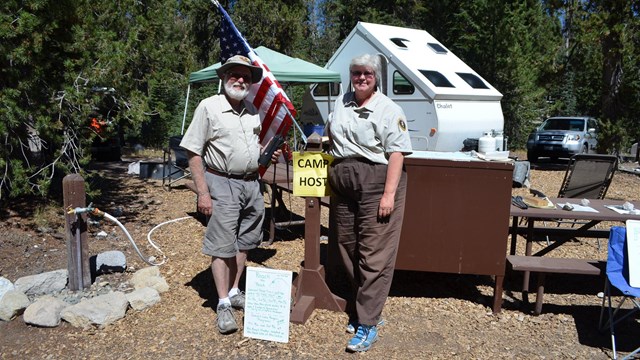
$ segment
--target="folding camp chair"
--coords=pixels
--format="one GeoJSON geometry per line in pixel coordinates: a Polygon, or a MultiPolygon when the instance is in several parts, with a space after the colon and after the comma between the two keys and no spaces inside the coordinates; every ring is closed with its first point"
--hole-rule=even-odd
{"type": "Polygon", "coordinates": [[[171,185],[180,180],[190,176],[187,151],[179,146],[182,139],[182,135],[172,136],[169,139],[169,146],[164,149],[163,160],[164,164],[163,169],[163,173],[162,186],[167,190],[171,190],[171,185]]]}
{"type": "MultiPolygon", "coordinates": [[[[628,261],[626,239],[626,227],[615,226],[611,228],[608,249],[608,255],[606,267],[606,276],[604,290],[604,294],[599,323],[599,330],[603,330],[608,326],[610,331],[612,344],[613,359],[617,359],[617,354],[615,334],[615,327],[623,321],[640,310],[640,303],[638,299],[640,296],[640,288],[630,287],[628,279],[628,261]],[[622,294],[617,306],[614,310],[612,303],[612,286],[619,290],[622,294]],[[633,309],[622,309],[622,305],[627,301],[625,300],[630,300],[633,305],[633,309]],[[605,306],[607,309],[608,318],[605,314],[605,306]]],[[[633,356],[640,351],[639,347],[622,359],[627,359],[633,356]]]]}
{"type": "Polygon", "coordinates": [[[619,161],[616,156],[612,155],[588,154],[577,154],[570,158],[566,173],[558,195],[559,198],[573,198],[602,199],[604,198],[611,182],[619,161]]]}
{"type": "MultiPolygon", "coordinates": [[[[570,158],[563,182],[558,194],[558,198],[603,199],[605,196],[611,183],[618,164],[618,158],[613,155],[591,154],[577,154],[570,158]]],[[[584,224],[584,221],[573,220],[569,222],[573,226],[577,224],[584,224]]],[[[556,221],[559,225],[563,221],[556,221]]],[[[598,249],[600,244],[598,239],[598,249]]]]}

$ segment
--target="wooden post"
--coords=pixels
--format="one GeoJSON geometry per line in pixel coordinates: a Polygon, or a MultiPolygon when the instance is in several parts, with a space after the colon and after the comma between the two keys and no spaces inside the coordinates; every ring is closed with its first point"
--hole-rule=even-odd
{"type": "Polygon", "coordinates": [[[67,248],[69,287],[70,290],[80,290],[89,287],[91,283],[91,278],[88,254],[88,244],[86,214],[77,214],[67,212],[69,208],[86,207],[85,184],[83,178],[78,174],[69,174],[63,180],[63,198],[66,217],[65,228],[67,248]]]}
{"type": "Polygon", "coordinates": [[[297,279],[297,291],[295,299],[295,304],[292,310],[291,317],[291,321],[295,323],[305,323],[315,308],[325,309],[333,311],[344,311],[346,304],[345,300],[331,293],[331,292],[325,281],[325,275],[324,268],[319,262],[320,252],[319,240],[320,232],[320,198],[312,197],[306,198],[305,221],[305,256],[304,265],[297,279]]]}
{"type": "MultiPolygon", "coordinates": [[[[295,303],[290,316],[291,322],[304,324],[315,308],[325,309],[333,311],[344,311],[346,304],[345,300],[333,294],[330,290],[325,281],[325,273],[324,268],[320,263],[320,225],[321,205],[319,197],[307,197],[305,200],[305,249],[304,264],[297,279],[295,303]]],[[[317,151],[321,151],[321,140],[320,136],[316,134],[312,134],[308,139],[307,150],[311,150],[310,146],[315,145],[313,150],[317,151]]]]}

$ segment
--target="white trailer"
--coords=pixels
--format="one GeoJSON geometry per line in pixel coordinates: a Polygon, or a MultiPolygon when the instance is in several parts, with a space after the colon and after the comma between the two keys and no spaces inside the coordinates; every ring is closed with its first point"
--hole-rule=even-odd
{"type": "Polygon", "coordinates": [[[301,116],[302,123],[323,124],[333,107],[336,96],[351,87],[348,67],[352,58],[367,53],[380,55],[382,64],[381,85],[379,90],[400,105],[405,112],[414,150],[445,151],[461,151],[465,139],[479,139],[486,132],[493,130],[497,132],[503,131],[504,119],[500,102],[502,94],[427,32],[422,30],[359,22],[328,62],[325,68],[341,73],[342,84],[331,87],[325,84],[314,85],[305,96],[301,116]]]}

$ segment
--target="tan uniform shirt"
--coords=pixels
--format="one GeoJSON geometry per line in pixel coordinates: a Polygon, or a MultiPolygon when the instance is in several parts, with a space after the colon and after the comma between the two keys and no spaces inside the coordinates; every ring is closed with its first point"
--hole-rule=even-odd
{"type": "Polygon", "coordinates": [[[363,157],[375,163],[388,164],[388,153],[401,152],[409,155],[412,151],[410,137],[407,130],[406,117],[402,109],[386,96],[380,93],[375,93],[370,101],[364,107],[358,107],[354,93],[350,92],[337,99],[334,112],[329,116],[328,122],[332,146],[329,154],[337,158],[363,157]]]}
{"type": "Polygon", "coordinates": [[[201,101],[194,113],[193,119],[182,139],[180,146],[199,155],[203,156],[206,166],[221,172],[239,175],[258,171],[258,160],[260,153],[259,136],[261,129],[259,115],[251,113],[245,108],[239,113],[234,110],[224,95],[215,95],[201,101]]]}

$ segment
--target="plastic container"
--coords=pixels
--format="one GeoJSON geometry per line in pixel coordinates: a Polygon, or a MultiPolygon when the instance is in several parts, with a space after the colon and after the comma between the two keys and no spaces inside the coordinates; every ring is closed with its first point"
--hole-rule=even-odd
{"type": "Polygon", "coordinates": [[[478,145],[478,152],[483,153],[485,153],[495,151],[496,147],[496,139],[493,137],[491,132],[485,132],[482,137],[479,138],[478,145]]]}

